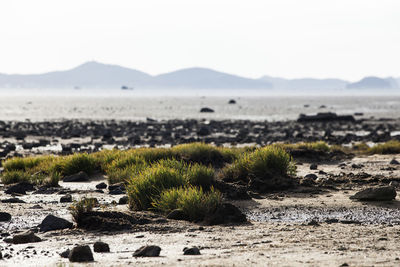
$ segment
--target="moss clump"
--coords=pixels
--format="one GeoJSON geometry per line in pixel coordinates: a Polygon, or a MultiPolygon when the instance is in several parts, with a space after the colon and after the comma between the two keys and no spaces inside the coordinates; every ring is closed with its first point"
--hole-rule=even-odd
{"type": "Polygon", "coordinates": [[[152,205],[156,210],[161,212],[167,214],[174,210],[178,209],[182,211],[185,216],[191,221],[198,221],[203,220],[206,215],[211,214],[221,205],[222,201],[222,196],[220,192],[216,191],[212,188],[208,192],[204,192],[202,188],[198,187],[189,186],[187,187],[173,188],[162,192],[159,198],[155,199],[152,205]]]}

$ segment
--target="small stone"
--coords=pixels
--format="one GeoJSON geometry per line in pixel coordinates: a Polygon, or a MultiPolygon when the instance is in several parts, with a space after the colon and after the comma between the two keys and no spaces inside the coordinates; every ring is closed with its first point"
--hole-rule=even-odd
{"type": "Polygon", "coordinates": [[[118,202],[119,205],[124,205],[128,203],[128,197],[126,196],[124,196],[120,198],[118,202]]]}
{"type": "Polygon", "coordinates": [[[190,248],[184,248],[183,251],[184,252],[183,255],[201,255],[200,251],[198,247],[194,247],[190,248]]]}
{"type": "Polygon", "coordinates": [[[350,166],[354,169],[360,169],[365,166],[361,164],[353,164],[350,166]]]}
{"type": "Polygon", "coordinates": [[[70,175],[63,178],[63,182],[84,182],[89,181],[89,177],[85,172],[81,171],[75,174],[70,175]]]}
{"type": "Polygon", "coordinates": [[[26,203],[26,202],[18,198],[8,198],[10,199],[4,199],[0,201],[3,203],[26,203]]]}
{"type": "Polygon", "coordinates": [[[306,174],[304,178],[309,178],[315,180],[319,177],[315,174],[307,174],[307,176],[306,174]]]}
{"type": "Polygon", "coordinates": [[[310,166],[310,170],[317,170],[318,166],[316,163],[312,163],[310,166]]]}
{"type": "Polygon", "coordinates": [[[228,103],[229,104],[236,104],[236,101],[234,99],[230,99],[228,103]]]}
{"type": "Polygon", "coordinates": [[[96,185],[97,190],[98,189],[103,189],[107,188],[107,184],[103,182],[102,182],[96,185]]]}
{"type": "Polygon", "coordinates": [[[396,192],[395,188],[392,186],[386,186],[384,187],[368,188],[359,192],[352,196],[350,196],[350,199],[352,199],[364,201],[389,201],[395,199],[397,193],[396,192]]]}
{"type": "Polygon", "coordinates": [[[200,112],[203,113],[212,113],[215,111],[213,109],[206,107],[204,107],[200,109],[200,112]]]}
{"type": "Polygon", "coordinates": [[[69,194],[67,194],[65,195],[60,198],[60,203],[68,203],[72,202],[72,196],[69,194]]]}
{"type": "Polygon", "coordinates": [[[389,164],[395,165],[399,165],[400,164],[399,160],[398,162],[394,157],[390,162],[389,164]]]}
{"type": "Polygon", "coordinates": [[[15,244],[22,244],[36,242],[40,242],[41,240],[41,238],[37,236],[31,231],[27,231],[20,234],[15,235],[12,239],[12,243],[15,244]]]}
{"type": "Polygon", "coordinates": [[[68,249],[64,251],[59,254],[62,258],[68,258],[70,253],[70,249],[68,249]]]}
{"type": "Polygon", "coordinates": [[[10,221],[11,219],[11,214],[10,214],[6,212],[0,212],[0,222],[10,221]]]}
{"type": "Polygon", "coordinates": [[[73,227],[73,223],[66,220],[62,218],[60,218],[50,214],[49,216],[48,214],[39,226],[41,232],[45,232],[49,231],[65,229],[70,229],[73,227]]]}
{"type": "Polygon", "coordinates": [[[95,242],[93,246],[94,247],[94,251],[97,252],[101,253],[104,252],[110,252],[110,249],[108,244],[104,242],[98,241],[99,242],[95,242]]]}
{"type": "Polygon", "coordinates": [[[20,194],[25,195],[27,191],[33,191],[34,189],[34,185],[28,182],[19,182],[21,183],[14,184],[7,188],[4,192],[7,194],[20,194]]]}
{"type": "Polygon", "coordinates": [[[143,246],[141,247],[133,253],[133,256],[136,257],[158,257],[160,253],[161,249],[159,246],[155,246],[151,245],[149,246],[143,246]]]}
{"type": "Polygon", "coordinates": [[[87,262],[94,261],[93,255],[91,250],[89,246],[87,245],[80,245],[82,246],[77,246],[73,248],[70,252],[68,257],[70,262],[87,262]]]}

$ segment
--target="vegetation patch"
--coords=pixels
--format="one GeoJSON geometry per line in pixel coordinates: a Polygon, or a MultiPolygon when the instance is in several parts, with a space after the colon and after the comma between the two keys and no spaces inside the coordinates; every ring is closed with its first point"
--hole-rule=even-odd
{"type": "Polygon", "coordinates": [[[187,219],[191,221],[199,221],[203,220],[206,216],[215,212],[217,208],[221,205],[222,201],[222,197],[221,193],[211,188],[208,192],[204,192],[201,187],[188,186],[188,187],[173,188],[162,192],[159,198],[155,199],[152,205],[156,211],[160,211],[165,214],[169,214],[172,210],[180,210],[187,219]]]}
{"type": "Polygon", "coordinates": [[[375,145],[375,146],[368,148],[367,153],[370,154],[396,154],[400,153],[400,141],[396,140],[392,140],[385,143],[375,145]]]}

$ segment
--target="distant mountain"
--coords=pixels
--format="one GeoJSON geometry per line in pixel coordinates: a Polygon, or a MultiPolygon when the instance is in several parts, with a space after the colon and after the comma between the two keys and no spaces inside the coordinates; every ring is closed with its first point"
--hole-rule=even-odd
{"type": "Polygon", "coordinates": [[[189,88],[230,89],[241,88],[246,89],[261,89],[272,88],[272,85],[266,81],[245,78],[204,68],[195,68],[185,69],[156,76],[152,76],[143,72],[115,65],[104,64],[92,61],[83,64],[70,70],[31,75],[12,75],[0,74],[0,88],[72,88],[76,87],[83,88],[120,88],[123,86],[127,88],[189,88]]]}
{"type": "Polygon", "coordinates": [[[51,72],[42,74],[28,75],[0,75],[0,87],[17,88],[62,88],[85,87],[97,88],[98,87],[121,87],[122,85],[131,86],[135,85],[137,83],[141,83],[152,77],[145,73],[135,70],[113,65],[104,64],[92,61],[93,62],[88,62],[70,70],[51,72]]]}
{"type": "Polygon", "coordinates": [[[155,76],[147,86],[154,87],[185,88],[193,88],[200,89],[198,88],[221,89],[265,89],[272,88],[271,83],[262,80],[245,78],[238,76],[203,68],[189,68],[155,76]]]}
{"type": "Polygon", "coordinates": [[[189,68],[175,71],[155,76],[136,70],[114,65],[104,64],[93,61],[90,61],[70,70],[50,72],[42,74],[23,75],[15,74],[11,75],[7,74],[0,74],[0,88],[99,88],[118,89],[123,88],[127,89],[134,88],[171,88],[216,89],[269,89],[273,88],[277,89],[300,90],[327,90],[344,89],[348,88],[367,89],[369,88],[376,89],[399,88],[400,78],[396,79],[390,78],[367,77],[355,83],[350,83],[344,80],[338,79],[315,79],[311,78],[295,79],[287,79],[275,77],[265,76],[259,79],[246,78],[205,68],[189,68]]]}
{"type": "Polygon", "coordinates": [[[392,78],[386,78],[386,79],[370,76],[371,77],[366,77],[357,82],[348,84],[347,87],[349,89],[392,89],[399,88],[398,84],[396,80],[392,78]]]}
{"type": "Polygon", "coordinates": [[[347,81],[338,79],[315,79],[311,78],[293,79],[287,79],[267,76],[263,76],[260,80],[264,80],[269,82],[273,85],[275,89],[320,89],[322,90],[341,89],[345,88],[348,83],[347,81]]]}

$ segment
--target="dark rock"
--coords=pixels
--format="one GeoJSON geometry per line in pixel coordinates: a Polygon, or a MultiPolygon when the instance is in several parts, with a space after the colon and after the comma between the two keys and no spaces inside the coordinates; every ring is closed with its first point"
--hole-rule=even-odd
{"type": "Polygon", "coordinates": [[[117,183],[109,185],[108,188],[109,191],[112,191],[119,188],[120,189],[123,191],[125,191],[125,184],[121,182],[122,183],[117,183]]]}
{"type": "Polygon", "coordinates": [[[95,242],[93,246],[94,248],[94,252],[98,252],[101,253],[106,252],[110,252],[110,249],[108,244],[104,242],[98,241],[99,242],[95,242]]]}
{"type": "Polygon", "coordinates": [[[160,253],[161,249],[159,246],[155,246],[152,245],[148,246],[143,246],[136,250],[133,254],[134,257],[158,257],[160,253]]]}
{"type": "Polygon", "coordinates": [[[66,220],[62,218],[60,218],[50,214],[49,216],[48,214],[39,226],[41,232],[45,232],[49,231],[65,229],[70,229],[73,227],[73,223],[66,220]]]}
{"type": "Polygon", "coordinates": [[[11,214],[6,212],[0,212],[0,222],[6,222],[10,220],[11,220],[11,214]]]}
{"type": "Polygon", "coordinates": [[[198,247],[194,247],[190,248],[184,248],[183,251],[184,252],[183,255],[201,255],[200,251],[198,247]]]}
{"type": "Polygon", "coordinates": [[[0,222],[10,221],[12,216],[10,216],[12,215],[6,212],[0,212],[0,222]]]}
{"type": "Polygon", "coordinates": [[[41,240],[41,238],[35,235],[34,232],[30,231],[28,231],[15,235],[12,239],[12,243],[15,244],[23,244],[27,243],[40,242],[41,240]]]}
{"type": "Polygon", "coordinates": [[[390,162],[389,164],[395,165],[399,165],[400,164],[399,161],[397,161],[394,157],[390,162]]]}
{"type": "Polygon", "coordinates": [[[103,182],[102,182],[96,185],[97,190],[98,189],[103,189],[107,188],[107,184],[103,182]]]}
{"type": "Polygon", "coordinates": [[[89,246],[87,245],[83,245],[81,246],[77,246],[73,248],[70,252],[68,257],[70,262],[87,262],[94,261],[93,255],[91,250],[89,246]]]}
{"type": "Polygon", "coordinates": [[[26,203],[26,202],[20,199],[16,198],[11,198],[7,199],[2,199],[1,202],[4,203],[26,203]]]}
{"type": "Polygon", "coordinates": [[[128,196],[124,196],[120,198],[118,202],[119,205],[123,205],[127,204],[129,199],[128,196]]]}
{"type": "Polygon", "coordinates": [[[318,166],[316,163],[312,163],[310,166],[310,170],[317,170],[318,166]]]}
{"type": "Polygon", "coordinates": [[[228,103],[229,104],[236,104],[236,101],[234,99],[230,99],[228,103]]]}
{"type": "Polygon", "coordinates": [[[70,253],[70,249],[68,249],[64,251],[59,254],[62,258],[68,258],[70,253]]]}
{"type": "Polygon", "coordinates": [[[298,117],[297,122],[323,122],[342,121],[346,121],[353,122],[355,121],[354,117],[350,115],[339,116],[335,113],[327,112],[325,113],[317,113],[317,115],[308,115],[300,114],[299,119],[298,117]]]}
{"type": "Polygon", "coordinates": [[[67,194],[65,195],[60,198],[60,203],[68,203],[72,202],[72,196],[69,194],[67,194]]]}
{"type": "Polygon", "coordinates": [[[300,185],[310,187],[315,185],[316,184],[315,179],[309,177],[305,177],[300,180],[300,185]]]}
{"type": "Polygon", "coordinates": [[[65,182],[84,182],[89,181],[89,177],[85,172],[81,171],[77,173],[69,176],[64,177],[63,180],[65,182]]]}
{"type": "Polygon", "coordinates": [[[179,209],[175,209],[171,211],[167,216],[168,219],[180,220],[184,220],[188,221],[189,219],[189,217],[182,211],[184,210],[179,209]]]}
{"type": "Polygon", "coordinates": [[[208,225],[226,224],[229,223],[242,223],[247,222],[246,216],[235,206],[229,203],[224,203],[219,207],[218,207],[214,213],[209,215],[204,219],[204,223],[208,225]]]}
{"type": "Polygon", "coordinates": [[[354,169],[360,169],[365,166],[361,164],[355,164],[355,163],[350,166],[354,169]]]}
{"type": "Polygon", "coordinates": [[[34,191],[34,185],[28,182],[19,182],[21,183],[14,184],[9,187],[5,191],[6,194],[26,194],[27,191],[34,191]]]}
{"type": "Polygon", "coordinates": [[[200,109],[200,112],[203,113],[212,113],[215,111],[213,109],[206,107],[204,107],[200,109]]]}
{"type": "Polygon", "coordinates": [[[109,191],[109,194],[112,195],[118,195],[125,194],[125,190],[124,192],[121,188],[117,188],[111,191],[109,191]]]}
{"type": "Polygon", "coordinates": [[[396,191],[394,187],[390,186],[386,186],[384,187],[368,188],[359,192],[349,198],[352,199],[363,201],[389,201],[395,199],[396,195],[396,191]]]}
{"type": "Polygon", "coordinates": [[[210,131],[209,128],[206,127],[202,127],[198,130],[197,134],[200,136],[205,136],[210,135],[210,131]]]}
{"type": "Polygon", "coordinates": [[[307,174],[307,176],[306,174],[304,178],[309,178],[313,180],[315,180],[319,177],[315,174],[307,174]]]}

